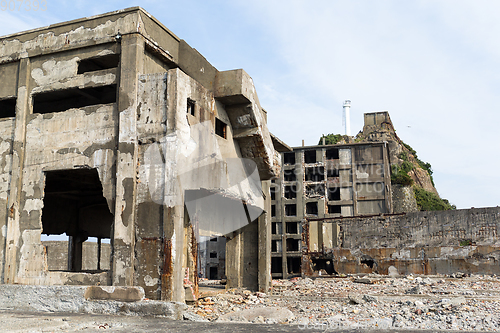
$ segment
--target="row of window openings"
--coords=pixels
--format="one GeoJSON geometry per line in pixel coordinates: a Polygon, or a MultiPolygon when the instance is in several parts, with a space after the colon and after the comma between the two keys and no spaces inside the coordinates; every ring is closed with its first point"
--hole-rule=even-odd
{"type": "MultiPolygon", "coordinates": [[[[316,167],[312,168],[305,168],[305,181],[323,181],[325,178],[325,171],[324,167],[316,167]]],[[[284,174],[284,181],[289,182],[296,181],[297,179],[296,175],[295,170],[285,170],[283,176],[284,174]]],[[[326,178],[339,178],[339,169],[327,169],[326,178]]]]}
{"type": "MultiPolygon", "coordinates": [[[[300,222],[285,222],[286,230],[286,234],[299,234],[300,228],[300,222]]],[[[271,230],[272,234],[274,234],[278,235],[283,234],[283,223],[281,222],[273,222],[271,226],[271,230]]]]}
{"type": "MultiPolygon", "coordinates": [[[[285,243],[286,245],[286,251],[289,252],[296,252],[300,251],[300,239],[288,238],[287,238],[285,243]]],[[[283,252],[282,244],[282,240],[272,240],[271,243],[271,252],[279,252],[277,253],[283,252]]]]}
{"type": "MultiPolygon", "coordinates": [[[[310,202],[306,203],[305,211],[306,215],[313,215],[317,216],[318,214],[318,202],[310,202]]],[[[285,216],[297,216],[297,205],[295,204],[286,204],[285,207],[285,216]]],[[[341,212],[341,205],[327,205],[327,214],[340,214],[341,212]]]]}
{"type": "MultiPolygon", "coordinates": [[[[306,185],[306,195],[310,197],[315,196],[325,196],[325,189],[323,185],[306,185]]],[[[293,199],[297,198],[297,194],[298,190],[296,185],[288,185],[284,187],[284,198],[289,199],[293,199]]],[[[339,187],[329,187],[327,189],[328,201],[337,201],[341,200],[340,191],[339,187]]],[[[271,200],[276,200],[276,188],[272,187],[271,190],[271,200]]]]}
{"type": "MultiPolygon", "coordinates": [[[[308,164],[317,162],[317,154],[316,156],[317,151],[315,150],[306,150],[303,152],[304,158],[304,163],[308,164]]],[[[337,148],[333,148],[331,149],[327,149],[325,152],[325,156],[327,160],[334,160],[339,159],[339,149],[337,148]]],[[[296,157],[295,152],[288,152],[284,153],[284,164],[296,164],[296,157]]]]}
{"type": "MultiPolygon", "coordinates": [[[[46,113],[59,112],[74,108],[81,108],[87,106],[112,103],[116,103],[116,85],[109,85],[107,86],[79,89],[81,88],[73,88],[36,94],[33,97],[33,113],[46,113]]],[[[81,60],[78,67],[77,74],[79,74],[118,67],[119,61],[119,54],[112,54],[105,56],[81,60]]],[[[8,99],[0,100],[0,118],[16,117],[16,98],[10,98],[8,99]]]]}
{"type": "MultiPolygon", "coordinates": [[[[216,118],[215,121],[215,134],[225,139],[227,138],[227,124],[220,120],[220,119],[216,118]]],[[[195,101],[189,98],[187,100],[187,114],[192,115],[190,116],[195,116],[195,101]]]]}

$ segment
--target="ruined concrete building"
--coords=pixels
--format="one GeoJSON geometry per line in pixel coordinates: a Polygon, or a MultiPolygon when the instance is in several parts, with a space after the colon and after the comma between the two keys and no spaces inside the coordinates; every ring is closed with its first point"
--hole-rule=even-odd
{"type": "MultiPolygon", "coordinates": [[[[301,274],[303,248],[302,243],[304,221],[308,221],[309,251],[313,253],[320,253],[323,246],[330,248],[339,246],[340,229],[338,224],[323,221],[329,218],[388,213],[392,213],[390,173],[387,144],[381,142],[295,147],[292,152],[283,152],[283,170],[281,176],[274,181],[271,188],[272,244],[271,248],[272,256],[271,262],[272,276],[276,278],[285,278],[301,274]]],[[[313,267],[324,268],[333,273],[333,265],[327,263],[321,255],[313,259],[313,267]]]]}
{"type": "MultiPolygon", "coordinates": [[[[296,276],[327,276],[335,274],[377,273],[387,274],[390,266],[394,266],[401,274],[450,274],[455,272],[493,274],[500,274],[500,207],[474,209],[419,212],[412,187],[391,184],[391,166],[401,164],[401,154],[404,144],[396,135],[388,112],[365,113],[363,130],[356,138],[357,143],[300,147],[293,148],[293,152],[282,152],[283,169],[280,176],[273,181],[271,189],[272,240],[271,253],[271,264],[272,276],[276,278],[296,276]]],[[[428,173],[416,166],[409,173],[415,184],[437,194],[428,173]]],[[[415,158],[407,155],[410,162],[415,158]]]]}
{"type": "Polygon", "coordinates": [[[141,8],[137,7],[0,37],[0,144],[1,150],[0,229],[0,277],[2,283],[50,285],[93,284],[120,286],[143,286],[147,298],[180,301],[194,299],[197,293],[197,242],[200,238],[227,235],[226,270],[228,286],[267,290],[270,285],[270,220],[269,179],[280,173],[280,162],[266,124],[266,113],[261,107],[251,78],[242,70],[218,71],[201,55],[141,8]],[[40,240],[42,235],[69,235],[67,262],[54,264],[52,245],[44,246],[40,240]],[[86,242],[91,236],[98,240],[93,251],[97,265],[89,266],[81,259],[88,256],[86,242]]]}

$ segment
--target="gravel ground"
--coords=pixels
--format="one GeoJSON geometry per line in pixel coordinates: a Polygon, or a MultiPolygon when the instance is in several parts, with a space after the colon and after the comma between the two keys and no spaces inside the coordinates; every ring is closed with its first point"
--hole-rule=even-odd
{"type": "MultiPolygon", "coordinates": [[[[500,331],[500,278],[496,276],[466,275],[458,273],[452,276],[419,276],[391,277],[372,274],[361,277],[355,276],[333,278],[273,280],[273,292],[269,295],[234,289],[201,300],[198,305],[189,307],[188,312],[200,320],[219,321],[245,321],[234,315],[265,307],[270,313],[277,309],[289,309],[290,316],[278,318],[260,313],[256,317],[246,316],[246,321],[269,324],[282,323],[297,325],[301,328],[319,328],[327,330],[341,328],[419,329],[438,330],[500,331]]],[[[214,282],[202,281],[202,285],[214,282]]]]}

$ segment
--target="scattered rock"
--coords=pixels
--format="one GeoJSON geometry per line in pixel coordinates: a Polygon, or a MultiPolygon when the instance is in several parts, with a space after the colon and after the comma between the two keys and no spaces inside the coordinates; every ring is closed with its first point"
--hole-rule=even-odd
{"type": "Polygon", "coordinates": [[[368,284],[373,284],[373,281],[371,279],[367,278],[357,278],[356,280],[355,278],[353,282],[357,283],[368,284]]]}
{"type": "Polygon", "coordinates": [[[364,295],[362,299],[366,302],[371,303],[373,302],[374,303],[378,302],[378,298],[376,296],[368,295],[364,295]]]}
{"type": "Polygon", "coordinates": [[[197,314],[192,313],[188,312],[185,312],[183,315],[183,319],[185,320],[197,322],[208,322],[210,321],[197,314]]]}
{"type": "Polygon", "coordinates": [[[388,269],[388,275],[391,277],[396,278],[394,277],[399,277],[399,274],[397,268],[394,266],[390,266],[388,269]]]}
{"type": "Polygon", "coordinates": [[[363,297],[359,295],[356,295],[352,294],[348,296],[348,298],[351,304],[360,304],[364,303],[363,297]]]}

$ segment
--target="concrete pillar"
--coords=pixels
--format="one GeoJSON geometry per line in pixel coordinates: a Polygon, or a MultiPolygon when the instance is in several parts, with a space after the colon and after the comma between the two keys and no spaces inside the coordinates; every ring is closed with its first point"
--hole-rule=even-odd
{"type": "Polygon", "coordinates": [[[259,250],[258,267],[258,289],[262,292],[268,292],[271,286],[271,240],[272,236],[271,229],[271,207],[270,190],[271,181],[262,181],[262,191],[266,194],[265,203],[265,212],[258,218],[258,231],[259,233],[258,238],[259,242],[258,246],[259,250]]]}
{"type": "Polygon", "coordinates": [[[2,283],[15,283],[19,263],[18,260],[18,254],[21,243],[20,216],[20,206],[22,183],[22,179],[24,167],[24,160],[26,140],[26,124],[27,116],[30,112],[29,84],[30,62],[29,58],[20,59],[17,83],[17,92],[16,115],[13,142],[12,145],[12,171],[10,181],[8,204],[7,234],[5,248],[5,263],[2,283]]]}
{"type": "Polygon", "coordinates": [[[137,142],[136,117],[138,86],[138,74],[142,73],[144,50],[144,39],[138,34],[122,35],[121,45],[120,78],[118,97],[118,121],[119,125],[116,182],[116,201],[114,219],[114,235],[113,240],[112,285],[129,286],[133,285],[134,269],[135,225],[135,203],[137,156],[137,142]]]}

